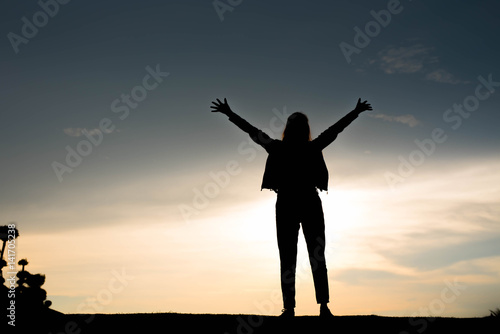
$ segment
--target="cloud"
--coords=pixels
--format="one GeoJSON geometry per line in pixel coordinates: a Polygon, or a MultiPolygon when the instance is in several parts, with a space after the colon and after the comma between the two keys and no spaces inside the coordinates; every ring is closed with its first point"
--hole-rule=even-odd
{"type": "Polygon", "coordinates": [[[424,67],[424,63],[432,62],[436,62],[437,58],[429,55],[432,48],[418,44],[413,46],[403,47],[391,47],[379,52],[377,60],[371,60],[370,63],[377,63],[382,70],[387,74],[402,73],[413,73],[421,71],[424,67]]]}
{"type": "MultiPolygon", "coordinates": [[[[62,131],[67,135],[73,137],[80,137],[84,135],[83,131],[87,131],[87,133],[91,136],[101,133],[101,130],[96,128],[92,129],[80,128],[66,128],[62,131]]],[[[112,130],[106,130],[105,133],[111,133],[114,131],[112,130]]]]}
{"type": "Polygon", "coordinates": [[[438,69],[431,72],[426,75],[425,79],[441,83],[456,84],[466,84],[470,82],[457,79],[455,76],[448,72],[442,69],[438,69]]]}
{"type": "Polygon", "coordinates": [[[494,229],[498,224],[498,217],[500,217],[500,204],[497,202],[477,201],[473,202],[463,201],[457,201],[455,205],[450,208],[449,219],[453,219],[455,221],[464,221],[473,222],[475,226],[488,229],[494,229]]]}
{"type": "Polygon", "coordinates": [[[366,269],[354,268],[349,269],[345,269],[338,272],[330,275],[332,279],[349,284],[354,285],[381,284],[379,282],[384,282],[388,284],[395,281],[399,282],[409,278],[409,276],[402,275],[392,272],[386,270],[366,269]]]}
{"type": "Polygon", "coordinates": [[[414,127],[422,123],[414,117],[414,116],[410,114],[395,116],[383,114],[368,114],[370,117],[375,118],[382,119],[386,121],[392,122],[396,122],[400,123],[405,124],[411,127],[414,127]]]}
{"type": "Polygon", "coordinates": [[[433,47],[426,47],[420,44],[417,44],[412,46],[390,47],[378,52],[378,58],[370,60],[369,64],[375,64],[379,66],[379,68],[387,74],[403,73],[408,74],[420,72],[428,72],[425,76],[426,80],[455,85],[458,84],[466,84],[470,83],[469,81],[461,80],[457,78],[449,72],[443,69],[436,69],[432,70],[426,69],[426,65],[438,63],[438,57],[431,54],[433,47]]]}
{"type": "MultiPolygon", "coordinates": [[[[391,251],[386,250],[379,253],[399,265],[414,268],[421,271],[426,271],[449,267],[454,264],[459,262],[483,258],[500,256],[500,235],[490,236],[484,233],[470,236],[466,235],[461,236],[464,240],[446,245],[439,245],[439,242],[448,236],[453,232],[448,231],[447,233],[441,233],[441,238],[428,239],[432,237],[432,233],[421,233],[418,238],[426,238],[430,241],[433,241],[432,245],[428,244],[424,246],[409,242],[407,250],[399,249],[391,251]]],[[[414,235],[407,240],[415,240],[416,236],[414,235]]]]}

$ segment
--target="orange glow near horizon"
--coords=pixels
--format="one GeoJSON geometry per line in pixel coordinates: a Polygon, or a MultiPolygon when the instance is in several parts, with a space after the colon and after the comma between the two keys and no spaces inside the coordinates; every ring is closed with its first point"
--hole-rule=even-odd
{"type": "MultiPolygon", "coordinates": [[[[155,214],[144,218],[140,224],[123,219],[123,225],[97,226],[71,232],[24,234],[19,239],[19,256],[28,258],[30,263],[26,270],[47,274],[46,289],[55,309],[68,313],[165,312],[202,313],[240,313],[279,314],[281,307],[279,280],[279,262],[274,223],[274,198],[272,194],[219,213],[214,213],[188,223],[161,222],[155,214]],[[122,272],[125,278],[117,281],[116,274],[122,272]]],[[[486,272],[498,272],[500,256],[455,260],[432,267],[420,262],[418,253],[433,249],[439,250],[488,235],[488,225],[479,226],[467,220],[469,216],[453,217],[454,200],[440,194],[454,191],[441,189],[442,180],[433,187],[431,182],[424,188],[422,181],[407,185],[413,191],[392,192],[385,187],[374,185],[362,189],[335,187],[327,193],[321,193],[326,218],[327,252],[332,308],[336,314],[358,314],[409,315],[439,297],[446,281],[458,279],[470,287],[480,281],[484,284],[494,284],[494,277],[487,275],[471,275],[465,268],[469,266],[481,267],[486,272]],[[451,231],[448,237],[439,237],[446,230],[451,231]],[[425,239],[414,236],[427,235],[425,239]]],[[[297,314],[317,314],[317,308],[304,239],[300,233],[297,278],[297,314]]],[[[480,170],[471,170],[456,188],[470,187],[470,193],[456,193],[462,200],[475,201],[478,194],[489,194],[488,202],[498,203],[499,189],[492,190],[484,185],[499,184],[496,174],[482,175],[480,170]]],[[[447,304],[443,315],[472,315],[463,305],[474,300],[474,295],[465,290],[455,303],[447,304]]],[[[481,212],[484,218],[494,218],[493,213],[481,212]]],[[[480,315],[486,310],[477,310],[472,314],[480,315]]]]}

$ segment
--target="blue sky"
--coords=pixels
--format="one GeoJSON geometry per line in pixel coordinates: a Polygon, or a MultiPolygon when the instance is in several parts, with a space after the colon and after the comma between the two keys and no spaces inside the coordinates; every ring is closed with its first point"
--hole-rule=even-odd
{"type": "MultiPolygon", "coordinates": [[[[112,271],[124,266],[138,278],[103,310],[107,312],[174,311],[197,312],[257,312],[255,304],[278,286],[272,193],[259,191],[265,153],[251,146],[250,140],[221,115],[209,113],[211,100],[226,97],[236,113],[278,138],[285,116],[299,109],[309,116],[314,137],[353,108],[358,97],[369,100],[375,110],[358,118],[324,153],[330,172],[330,191],[322,197],[326,213],[330,210],[331,245],[338,251],[329,262],[333,291],[338,295],[337,313],[409,315],[436,299],[445,279],[462,281],[470,288],[446,308],[445,314],[463,316],[480,315],[498,305],[500,248],[498,168],[499,162],[499,55],[497,39],[499,4],[495,1],[362,1],[241,1],[221,14],[211,1],[71,1],[51,8],[51,18],[37,2],[11,3],[1,11],[4,38],[0,48],[2,118],[0,180],[0,217],[5,224],[16,221],[21,232],[19,256],[30,259],[30,270],[48,274],[46,288],[57,309],[72,313],[85,300],[98,292],[112,271]],[[184,285],[196,276],[202,294],[216,286],[211,293],[220,297],[220,305],[199,304],[184,285]],[[374,284],[397,287],[385,305],[372,300],[365,292],[374,284]],[[168,280],[170,288],[139,298],[141,274],[154,282],[168,280]],[[56,174],[53,162],[66,165],[67,147],[87,153],[67,172],[56,174]],[[266,268],[253,267],[254,277],[241,270],[254,253],[266,268]],[[348,62],[340,46],[344,42],[355,47],[358,40],[358,50],[348,62]],[[393,11],[383,28],[372,14],[382,16],[393,11]],[[246,216],[259,220],[259,232],[254,232],[246,216]],[[369,37],[360,48],[356,27],[369,37]],[[232,278],[230,285],[218,286],[224,276],[232,278]],[[242,293],[237,301],[230,299],[233,290],[242,293]],[[352,300],[345,294],[350,288],[357,296],[352,300]],[[26,24],[39,24],[36,34],[26,24]],[[98,143],[89,145],[88,135],[98,143]],[[78,259],[82,266],[69,265],[78,259]],[[204,268],[209,261],[215,268],[204,268]]],[[[314,299],[305,293],[302,314],[314,313],[314,299]]]]}

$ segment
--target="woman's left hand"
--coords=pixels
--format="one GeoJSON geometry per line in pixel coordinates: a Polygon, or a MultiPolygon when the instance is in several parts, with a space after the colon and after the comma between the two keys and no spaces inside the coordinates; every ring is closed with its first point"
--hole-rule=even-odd
{"type": "Polygon", "coordinates": [[[367,110],[373,110],[370,103],[369,105],[366,100],[363,102],[362,103],[360,97],[357,102],[357,104],[355,110],[359,112],[360,113],[367,110]]]}

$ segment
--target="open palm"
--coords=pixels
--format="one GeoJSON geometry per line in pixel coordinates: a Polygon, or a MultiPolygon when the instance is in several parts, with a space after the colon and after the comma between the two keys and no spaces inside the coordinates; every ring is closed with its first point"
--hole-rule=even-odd
{"type": "Polygon", "coordinates": [[[213,112],[220,112],[224,114],[227,114],[232,111],[228,104],[226,98],[224,98],[224,102],[221,102],[218,98],[217,100],[216,98],[217,102],[213,101],[213,106],[210,107],[214,110],[210,110],[213,112]]]}
{"type": "Polygon", "coordinates": [[[367,110],[373,110],[370,103],[369,105],[366,100],[363,102],[362,103],[360,98],[358,98],[357,104],[355,110],[359,112],[360,113],[367,110]]]}

